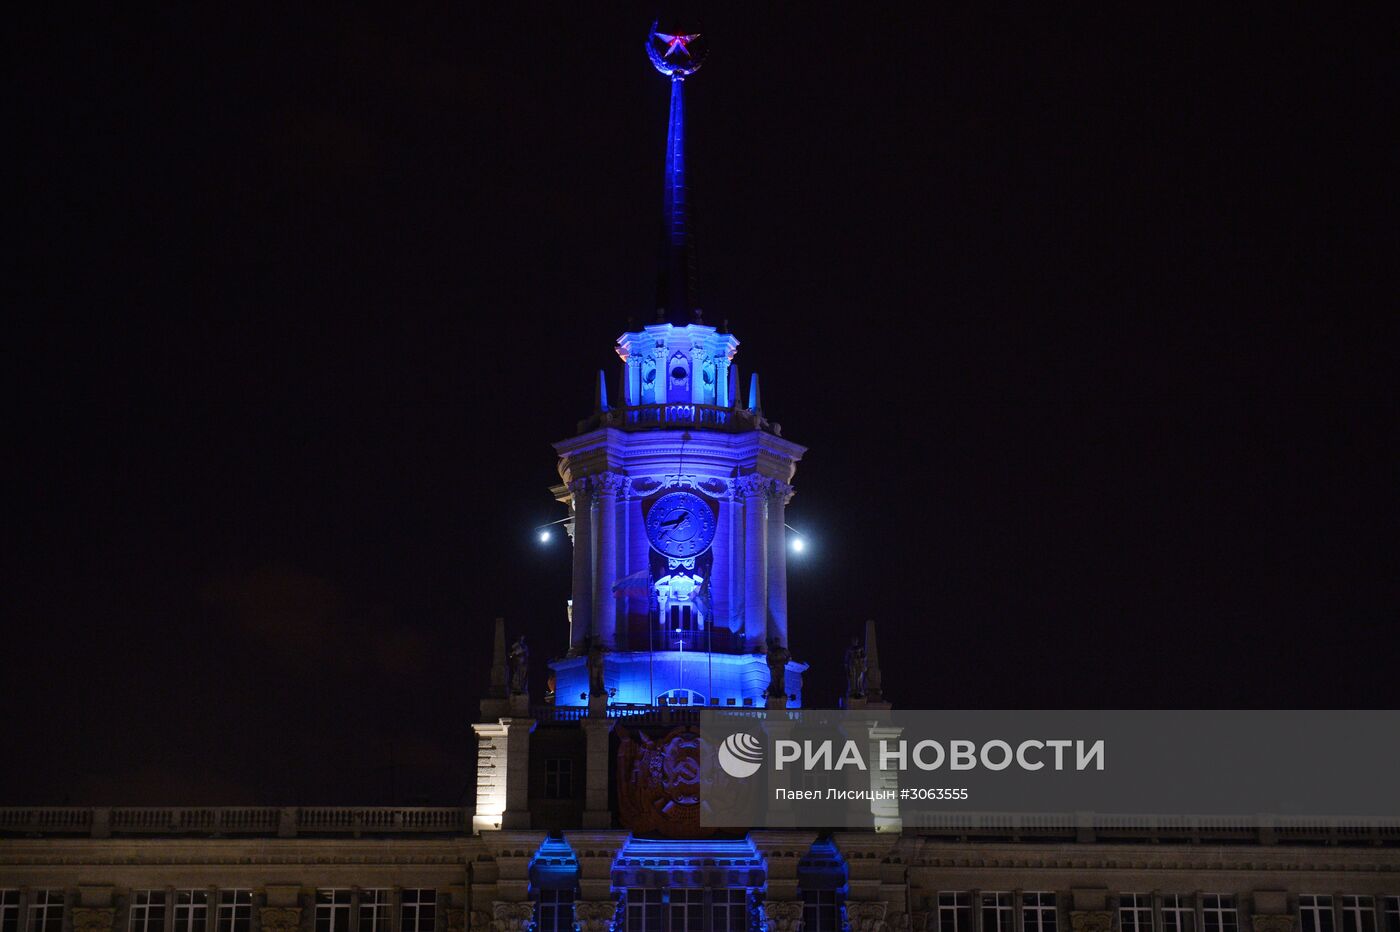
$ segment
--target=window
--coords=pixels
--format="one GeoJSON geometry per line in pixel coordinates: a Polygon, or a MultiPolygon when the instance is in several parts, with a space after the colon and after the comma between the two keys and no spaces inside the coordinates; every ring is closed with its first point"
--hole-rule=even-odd
{"type": "Polygon", "coordinates": [[[1119,903],[1120,932],[1153,932],[1152,899],[1150,894],[1134,893],[1120,894],[1119,903]]]}
{"type": "Polygon", "coordinates": [[[548,758],[545,762],[545,798],[550,799],[574,799],[573,760],[568,758],[548,758]]]}
{"type": "Polygon", "coordinates": [[[359,894],[359,932],[389,932],[390,926],[391,893],[389,889],[370,888],[361,890],[359,894]]]}
{"type": "Polygon", "coordinates": [[[1389,896],[1384,899],[1384,911],[1383,916],[1384,932],[1400,932],[1400,896],[1389,896]]]}
{"type": "Polygon", "coordinates": [[[1202,898],[1203,932],[1238,932],[1238,918],[1234,895],[1203,894],[1202,898]]]}
{"type": "Polygon", "coordinates": [[[1300,932],[1333,932],[1334,927],[1332,905],[1332,897],[1328,895],[1300,895],[1299,900],[1300,932]]]}
{"type": "Polygon", "coordinates": [[[938,932],[971,932],[972,924],[970,894],[965,892],[940,892],[938,896],[938,932]]]}
{"type": "Polygon", "coordinates": [[[1012,897],[1011,893],[1001,892],[991,892],[981,894],[982,922],[982,932],[1013,932],[1014,923],[1012,897]]]}
{"type": "Polygon", "coordinates": [[[400,932],[434,932],[436,924],[436,891],[432,889],[404,889],[401,895],[400,932]]]}
{"type": "Polygon", "coordinates": [[[671,633],[691,633],[694,629],[694,620],[692,612],[692,606],[686,605],[673,604],[669,607],[669,625],[671,633]]]}
{"type": "Polygon", "coordinates": [[[626,907],[626,932],[663,932],[663,914],[664,904],[662,891],[657,889],[629,888],[627,892],[626,907]]]}
{"type": "Polygon", "coordinates": [[[1024,932],[1056,932],[1057,924],[1055,897],[1054,893],[1038,892],[1028,892],[1022,894],[1022,915],[1024,932]]]}
{"type": "Polygon", "coordinates": [[[324,889],[317,891],[315,913],[315,932],[349,932],[350,927],[352,892],[347,889],[324,889]]]}
{"type": "Polygon", "coordinates": [[[669,932],[705,932],[704,923],[704,888],[677,888],[669,891],[669,917],[670,923],[669,932]]]}
{"type": "Polygon", "coordinates": [[[840,907],[837,890],[812,890],[803,892],[804,910],[803,908],[804,932],[841,932],[840,907]]]}
{"type": "Polygon", "coordinates": [[[1195,932],[1195,916],[1194,911],[1188,904],[1188,897],[1178,894],[1163,894],[1161,910],[1162,920],[1162,932],[1195,932]]]}
{"type": "Polygon", "coordinates": [[[132,893],[129,924],[130,932],[164,932],[164,923],[166,894],[165,890],[137,890],[132,893]]]}
{"type": "Polygon", "coordinates": [[[719,888],[711,891],[711,917],[710,932],[746,932],[749,926],[748,915],[748,891],[743,888],[719,888]]]}
{"type": "Polygon", "coordinates": [[[0,932],[18,932],[19,890],[0,890],[0,932]]]}
{"type": "Polygon", "coordinates": [[[174,932],[205,932],[206,928],[208,908],[208,895],[205,890],[184,889],[175,891],[174,932]]]}
{"type": "Polygon", "coordinates": [[[216,932],[250,932],[251,918],[251,890],[226,889],[219,891],[216,932]]]}
{"type": "Polygon", "coordinates": [[[541,889],[538,895],[535,932],[572,932],[573,924],[573,889],[541,889]]]}
{"type": "Polygon", "coordinates": [[[28,921],[29,932],[62,932],[65,891],[50,889],[33,891],[30,898],[28,921]]]}
{"type": "Polygon", "coordinates": [[[1374,905],[1374,899],[1370,896],[1355,896],[1350,895],[1342,897],[1342,924],[1343,932],[1376,932],[1374,905]]]}

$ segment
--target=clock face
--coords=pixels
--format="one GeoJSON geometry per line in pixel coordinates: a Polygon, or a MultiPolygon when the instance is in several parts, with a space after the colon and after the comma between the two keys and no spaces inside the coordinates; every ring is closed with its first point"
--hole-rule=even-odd
{"type": "Polygon", "coordinates": [[[651,545],[663,555],[675,558],[692,557],[708,549],[713,540],[715,532],[715,518],[709,506],[701,497],[689,492],[679,491],[665,494],[655,502],[646,518],[646,531],[651,545]]]}

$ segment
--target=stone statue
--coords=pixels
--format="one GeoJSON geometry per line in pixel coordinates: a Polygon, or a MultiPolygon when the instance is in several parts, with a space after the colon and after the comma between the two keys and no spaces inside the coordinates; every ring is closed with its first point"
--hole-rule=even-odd
{"type": "Polygon", "coordinates": [[[604,651],[600,642],[590,637],[587,649],[587,667],[590,697],[606,696],[606,690],[604,672],[604,651]]]}
{"type": "Polygon", "coordinates": [[[513,694],[524,694],[528,692],[528,676],[529,650],[523,634],[516,639],[509,652],[510,670],[510,689],[513,694]]]}
{"type": "Polygon", "coordinates": [[[865,696],[867,663],[865,649],[860,643],[859,638],[853,636],[850,645],[845,652],[844,658],[847,680],[847,695],[857,698],[865,696]]]}
{"type": "Polygon", "coordinates": [[[778,638],[772,636],[768,642],[767,659],[770,675],[770,680],[767,693],[770,698],[787,698],[785,682],[786,665],[791,656],[790,652],[782,645],[778,638]]]}

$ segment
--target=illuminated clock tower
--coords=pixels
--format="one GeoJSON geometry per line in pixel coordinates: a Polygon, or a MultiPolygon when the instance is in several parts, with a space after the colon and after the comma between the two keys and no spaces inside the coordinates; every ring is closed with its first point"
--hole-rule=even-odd
{"type": "Polygon", "coordinates": [[[593,412],[574,437],[555,444],[562,482],[553,492],[570,509],[573,562],[568,656],[553,663],[556,706],[608,706],[616,713],[654,706],[797,707],[801,702],[801,673],[807,666],[788,660],[789,636],[786,591],[785,507],[793,492],[791,481],[804,448],[782,438],[779,426],[764,418],[756,375],[743,398],[735,359],[740,343],[734,335],[705,322],[695,298],[695,275],[685,175],[683,85],[704,59],[699,36],[653,33],[648,48],[653,63],[672,83],[665,166],[663,238],[655,322],[616,337],[620,371],[614,380],[600,372],[593,412]],[[770,690],[770,660],[781,673],[782,691],[770,690]],[[607,385],[621,386],[610,400],[607,385]]]}

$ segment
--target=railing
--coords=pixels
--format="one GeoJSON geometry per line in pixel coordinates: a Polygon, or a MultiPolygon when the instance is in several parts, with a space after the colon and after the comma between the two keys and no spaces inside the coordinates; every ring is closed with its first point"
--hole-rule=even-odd
{"type": "Polygon", "coordinates": [[[0,808],[0,832],[17,832],[40,831],[87,833],[91,829],[94,809],[64,808],[0,808]]]}
{"type": "MultiPolygon", "coordinates": [[[[24,808],[0,808],[0,836],[170,836],[175,835],[296,837],[300,835],[460,835],[471,833],[471,810],[448,807],[130,807],[108,808],[50,807],[24,808]]],[[[1204,842],[1365,846],[1400,846],[1400,825],[1352,826],[1305,819],[1274,818],[1262,826],[1251,826],[1249,820],[1224,817],[1119,817],[1082,813],[1078,818],[1050,815],[1027,815],[920,813],[904,820],[906,834],[951,838],[966,841],[989,840],[1109,842],[1204,842]]],[[[620,712],[638,715],[638,723],[677,724],[698,718],[698,709],[679,709],[614,707],[620,712]]],[[[544,714],[587,712],[583,709],[546,707],[533,710],[539,718],[544,714]]]]}
{"type": "Polygon", "coordinates": [[[621,409],[624,424],[628,426],[697,426],[723,429],[737,420],[736,412],[732,409],[709,405],[690,403],[671,403],[639,406],[621,409]]]}
{"type": "MultiPolygon", "coordinates": [[[[765,719],[774,714],[762,707],[710,706],[656,706],[640,704],[625,704],[613,703],[606,707],[606,717],[610,719],[625,719],[640,724],[699,724],[701,712],[707,709],[733,717],[765,719]]],[[[539,705],[531,707],[531,716],[540,722],[570,722],[586,720],[589,716],[589,708],[582,706],[562,706],[539,705]]],[[[790,719],[800,719],[801,710],[785,710],[790,719]]]]}
{"type": "Polygon", "coordinates": [[[686,402],[612,408],[598,413],[578,425],[581,432],[603,426],[627,430],[634,429],[696,428],[733,432],[765,430],[780,436],[780,427],[764,419],[760,413],[750,410],[686,402]]]}
{"type": "Polygon", "coordinates": [[[283,838],[309,834],[409,834],[428,833],[459,834],[471,831],[471,810],[445,807],[125,807],[103,808],[48,807],[44,808],[0,808],[0,833],[11,835],[89,835],[94,838],[115,835],[276,835],[283,838]]]}

